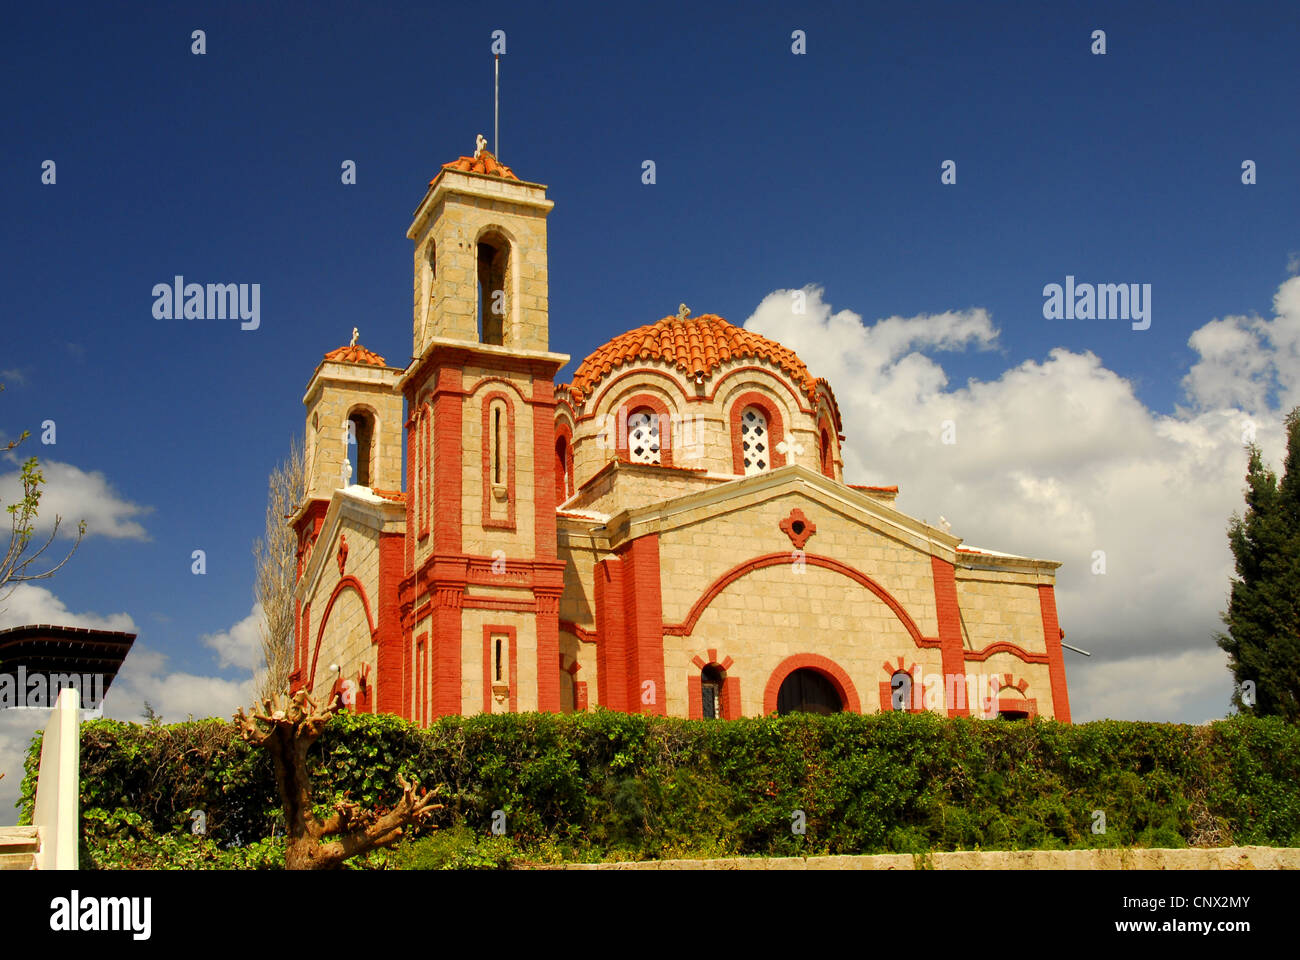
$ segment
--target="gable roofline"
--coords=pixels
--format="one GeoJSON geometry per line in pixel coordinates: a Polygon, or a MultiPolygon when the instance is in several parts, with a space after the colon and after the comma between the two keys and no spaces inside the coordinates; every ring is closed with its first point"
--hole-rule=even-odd
{"type": "Polygon", "coordinates": [[[736,500],[766,500],[790,492],[802,492],[867,521],[867,525],[918,550],[964,567],[977,560],[980,569],[1000,569],[1050,574],[1062,564],[1056,561],[989,553],[974,554],[960,550],[962,539],[900,511],[889,504],[798,464],[794,464],[643,506],[627,508],[612,516],[605,525],[611,547],[647,534],[665,532],[732,509],[736,500]]]}
{"type": "Polygon", "coordinates": [[[294,597],[301,601],[316,589],[325,568],[324,563],[334,561],[334,555],[327,549],[322,549],[334,541],[345,517],[353,520],[373,532],[376,538],[384,531],[397,532],[393,527],[400,527],[404,533],[406,517],[406,503],[373,494],[366,496],[367,488],[355,487],[334,489],[309,562],[294,588],[294,597]]]}

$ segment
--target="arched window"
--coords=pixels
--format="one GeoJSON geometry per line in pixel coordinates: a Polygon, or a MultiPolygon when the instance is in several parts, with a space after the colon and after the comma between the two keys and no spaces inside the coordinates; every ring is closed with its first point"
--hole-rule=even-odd
{"type": "Polygon", "coordinates": [[[841,712],[844,707],[836,688],[828,678],[817,670],[806,668],[800,668],[791,672],[784,680],[779,688],[777,700],[777,713],[783,715],[793,712],[828,714],[841,712]]]}
{"type": "Polygon", "coordinates": [[[701,676],[701,696],[702,718],[707,719],[716,719],[722,717],[722,691],[724,679],[723,671],[715,665],[710,664],[702,669],[701,676]]]}
{"type": "Polygon", "coordinates": [[[741,440],[744,474],[748,476],[767,471],[771,464],[770,441],[767,418],[763,411],[754,405],[743,410],[740,422],[741,440]]]}
{"type": "Polygon", "coordinates": [[[834,479],[834,462],[830,434],[828,428],[822,427],[820,434],[820,467],[823,474],[828,477],[834,479]]]}
{"type": "Polygon", "coordinates": [[[497,234],[488,234],[477,243],[478,312],[481,343],[499,345],[504,345],[505,320],[508,315],[508,298],[507,281],[509,273],[509,245],[505,239],[497,234]]]}
{"type": "Polygon", "coordinates": [[[353,484],[365,487],[371,486],[371,463],[373,456],[374,421],[370,415],[362,411],[355,411],[349,415],[347,425],[348,460],[353,464],[351,479],[353,484]],[[350,449],[355,444],[355,452],[350,449]]]}
{"type": "Polygon", "coordinates": [[[640,408],[629,415],[627,420],[628,456],[633,463],[661,464],[660,425],[658,416],[649,408],[640,408]]]}
{"type": "Polygon", "coordinates": [[[560,433],[556,438],[555,447],[556,460],[555,465],[555,472],[556,500],[557,506],[566,501],[571,494],[570,489],[570,457],[567,436],[560,433]]]}

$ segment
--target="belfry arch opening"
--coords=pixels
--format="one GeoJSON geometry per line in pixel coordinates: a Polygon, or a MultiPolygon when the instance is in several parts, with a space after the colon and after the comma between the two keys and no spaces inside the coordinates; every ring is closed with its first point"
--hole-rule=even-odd
{"type": "Polygon", "coordinates": [[[371,487],[374,431],[374,417],[367,412],[359,410],[349,414],[347,425],[348,458],[352,463],[351,483],[366,487],[371,487]]]}
{"type": "Polygon", "coordinates": [[[509,273],[509,242],[498,233],[488,233],[477,242],[478,321],[480,340],[484,344],[504,345],[505,322],[509,309],[509,293],[507,284],[509,273]]]}

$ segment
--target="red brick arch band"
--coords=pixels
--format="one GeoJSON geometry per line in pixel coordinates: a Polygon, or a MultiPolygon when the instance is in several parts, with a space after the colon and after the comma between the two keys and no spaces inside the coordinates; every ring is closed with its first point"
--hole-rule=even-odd
{"type": "Polygon", "coordinates": [[[780,687],[789,675],[799,669],[811,669],[825,676],[835,688],[846,711],[861,713],[861,703],[857,692],[847,673],[832,660],[817,654],[804,653],[792,655],[781,661],[769,678],[764,693],[764,716],[776,712],[780,687]]]}

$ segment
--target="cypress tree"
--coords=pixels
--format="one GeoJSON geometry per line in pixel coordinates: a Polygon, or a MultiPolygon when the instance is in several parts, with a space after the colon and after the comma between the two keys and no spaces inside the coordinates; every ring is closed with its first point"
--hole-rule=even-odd
{"type": "Polygon", "coordinates": [[[1264,464],[1258,446],[1250,444],[1244,516],[1234,514],[1228,526],[1229,542],[1235,558],[1236,576],[1232,582],[1228,611],[1222,617],[1229,631],[1216,635],[1217,644],[1229,654],[1229,667],[1237,684],[1232,701],[1243,713],[1279,716],[1291,722],[1300,722],[1300,406],[1286,416],[1287,450],[1281,482],[1264,464]],[[1243,695],[1242,683],[1254,683],[1254,695],[1243,695]]]}

